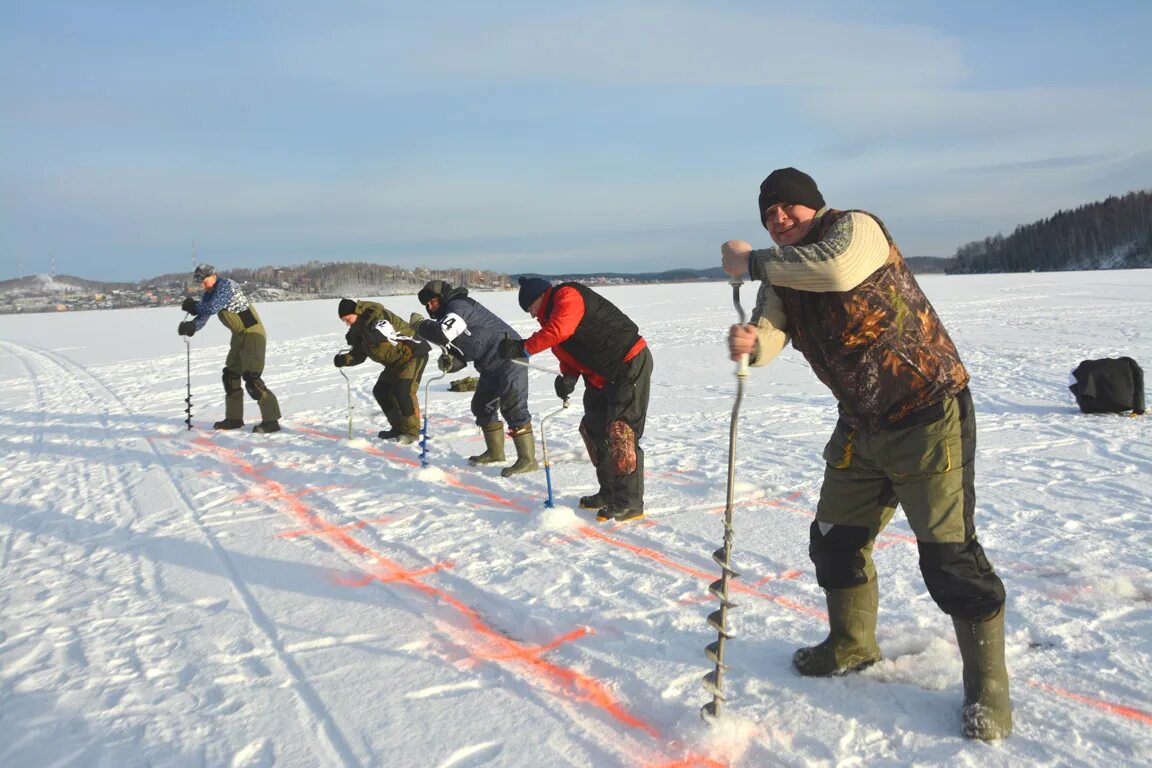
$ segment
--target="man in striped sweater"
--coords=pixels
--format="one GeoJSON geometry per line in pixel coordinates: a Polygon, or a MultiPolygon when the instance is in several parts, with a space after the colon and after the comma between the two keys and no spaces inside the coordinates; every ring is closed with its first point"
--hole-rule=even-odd
{"type": "Polygon", "coordinates": [[[952,618],[963,660],[962,731],[967,737],[988,740],[1003,738],[1012,731],[1012,719],[1004,652],[1004,588],[977,539],[974,521],[975,414],[966,371],[955,346],[881,221],[865,211],[829,209],[812,178],[793,168],[776,169],[760,186],[759,217],[776,246],[755,251],[747,241],[731,240],[721,246],[722,268],[735,278],[747,274],[761,283],[750,324],[731,327],[728,346],[734,360],[747,353],[752,366],[765,365],[790,341],[838,400],[839,420],[823,455],[826,466],[809,548],[819,585],[826,591],[830,628],[827,640],[794,653],[793,664],[802,676],[831,676],[859,670],[882,658],[875,636],[879,593],[871,552],[874,540],[900,504],[917,538],[920,569],[929,592],[940,609],[952,618]]]}

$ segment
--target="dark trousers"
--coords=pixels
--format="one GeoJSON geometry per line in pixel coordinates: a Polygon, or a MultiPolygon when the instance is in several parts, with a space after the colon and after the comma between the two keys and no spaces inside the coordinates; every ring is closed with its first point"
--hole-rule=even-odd
{"type": "Polygon", "coordinates": [[[642,510],[644,503],[644,452],[639,444],[644,432],[649,399],[653,360],[650,350],[646,347],[627,363],[619,376],[601,388],[585,386],[583,401],[585,413],[579,428],[595,468],[600,494],[613,503],[642,510]]]}
{"type": "Polygon", "coordinates": [[[497,413],[501,414],[509,428],[517,429],[531,422],[531,416],[527,406],[528,392],[528,368],[507,361],[493,370],[482,372],[471,402],[471,409],[478,426],[484,427],[497,420],[497,413]]]}
{"type": "Polygon", "coordinates": [[[410,362],[397,368],[386,368],[380,375],[372,391],[374,396],[391,427],[401,433],[414,436],[420,433],[421,421],[418,397],[420,380],[428,357],[414,357],[410,362]]]}

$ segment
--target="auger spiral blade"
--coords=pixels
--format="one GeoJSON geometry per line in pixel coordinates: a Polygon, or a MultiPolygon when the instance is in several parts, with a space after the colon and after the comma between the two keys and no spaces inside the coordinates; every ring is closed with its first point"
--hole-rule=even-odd
{"type": "Polygon", "coordinates": [[[736,606],[737,604],[729,599],[728,594],[728,579],[723,577],[709,585],[709,592],[718,599],[725,608],[731,608],[736,606]]]}
{"type": "Polygon", "coordinates": [[[707,658],[722,669],[727,669],[727,665],[723,664],[723,639],[719,639],[705,646],[705,654],[707,658]]]}
{"type": "Polygon", "coordinates": [[[726,608],[723,607],[710,614],[707,619],[710,626],[717,631],[719,637],[726,639],[730,639],[734,637],[734,633],[730,632],[725,625],[726,615],[726,608]]]}
{"type": "Polygon", "coordinates": [[[719,701],[726,701],[722,691],[722,680],[721,673],[717,670],[713,670],[705,675],[702,680],[703,687],[719,701]]]}
{"type": "Polygon", "coordinates": [[[738,578],[740,574],[734,570],[733,565],[729,557],[726,552],[726,547],[721,547],[712,553],[713,560],[723,569],[728,572],[728,575],[733,578],[738,578]]]}

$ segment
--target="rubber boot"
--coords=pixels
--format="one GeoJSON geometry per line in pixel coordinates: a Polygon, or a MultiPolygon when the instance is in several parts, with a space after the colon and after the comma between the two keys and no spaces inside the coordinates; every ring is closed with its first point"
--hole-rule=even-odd
{"type": "Polygon", "coordinates": [[[469,463],[473,465],[503,462],[505,458],[504,445],[505,445],[504,426],[502,422],[497,421],[484,426],[482,430],[486,445],[485,453],[468,457],[469,463]]]}
{"type": "Polygon", "coordinates": [[[1009,680],[1005,662],[1004,611],[1002,607],[997,613],[986,619],[968,619],[952,618],[963,663],[964,702],[962,712],[962,732],[965,737],[987,741],[1005,738],[1011,733],[1013,725],[1009,692],[1009,680]]]}
{"type": "Polygon", "coordinates": [[[816,677],[836,676],[859,671],[882,659],[875,635],[878,607],[878,581],[874,578],[865,584],[847,589],[826,590],[830,632],[829,637],[815,646],[798,649],[793,656],[793,666],[801,675],[816,677]]]}
{"type": "Polygon", "coordinates": [[[535,456],[535,445],[533,432],[531,424],[527,424],[519,428],[514,429],[510,432],[517,454],[517,460],[511,465],[502,469],[501,476],[506,477],[535,470],[539,467],[535,456]]]}

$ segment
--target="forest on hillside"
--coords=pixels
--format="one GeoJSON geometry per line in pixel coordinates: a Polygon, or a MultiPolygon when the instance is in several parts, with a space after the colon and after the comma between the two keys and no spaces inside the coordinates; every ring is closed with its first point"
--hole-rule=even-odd
{"type": "Polygon", "coordinates": [[[949,274],[960,274],[1138,268],[1152,266],[1152,191],[1145,190],[1114,197],[1066,211],[1060,211],[1048,218],[1020,226],[1009,236],[997,235],[963,245],[957,250],[949,274]]]}

